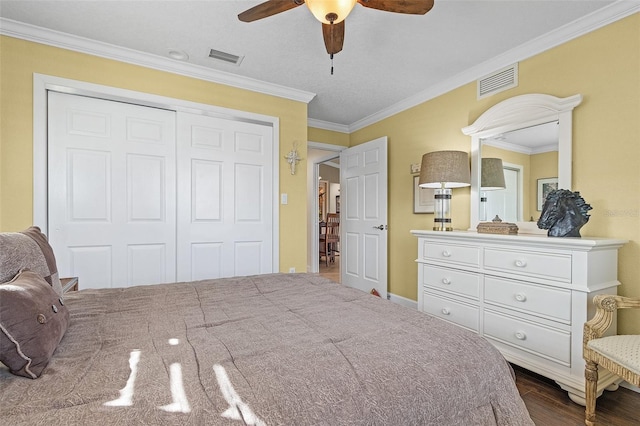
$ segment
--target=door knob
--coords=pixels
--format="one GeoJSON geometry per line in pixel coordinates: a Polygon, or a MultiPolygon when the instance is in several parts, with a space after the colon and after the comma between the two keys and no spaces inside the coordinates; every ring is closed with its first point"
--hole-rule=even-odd
{"type": "Polygon", "coordinates": [[[374,229],[383,230],[384,230],[384,225],[381,225],[377,226],[373,226],[374,229]]]}

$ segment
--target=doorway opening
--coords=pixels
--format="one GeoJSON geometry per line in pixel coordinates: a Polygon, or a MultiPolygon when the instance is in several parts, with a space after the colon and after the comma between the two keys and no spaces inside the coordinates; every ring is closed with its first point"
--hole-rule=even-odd
{"type": "Polygon", "coordinates": [[[340,187],[340,153],[345,147],[313,142],[309,142],[308,155],[308,213],[308,265],[306,269],[310,272],[319,273],[336,282],[341,282],[341,268],[340,243],[331,242],[329,250],[320,246],[325,244],[321,239],[321,235],[327,230],[326,223],[330,214],[334,220],[340,217],[340,206],[345,200],[341,200],[340,187]]]}
{"type": "Polygon", "coordinates": [[[319,270],[320,275],[339,283],[341,282],[340,271],[340,203],[340,170],[339,157],[319,163],[318,168],[319,177],[318,184],[318,205],[319,213],[318,218],[319,230],[319,248],[318,252],[319,270]]]}
{"type": "MultiPolygon", "coordinates": [[[[317,273],[319,264],[318,240],[319,230],[318,185],[320,174],[320,164],[335,159],[339,151],[340,165],[340,244],[340,284],[368,292],[375,289],[382,298],[386,298],[388,291],[388,275],[387,271],[388,245],[387,205],[388,197],[387,136],[384,136],[350,148],[328,145],[334,151],[324,156],[313,157],[314,154],[308,155],[308,247],[308,271],[317,273]]],[[[310,144],[310,148],[320,148],[310,144]]]]}

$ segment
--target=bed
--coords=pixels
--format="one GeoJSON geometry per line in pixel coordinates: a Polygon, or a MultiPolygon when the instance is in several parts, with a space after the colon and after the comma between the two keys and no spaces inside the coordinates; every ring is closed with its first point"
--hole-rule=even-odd
{"type": "Polygon", "coordinates": [[[65,293],[58,312],[69,311],[66,331],[37,379],[13,375],[7,367],[0,368],[0,423],[10,425],[64,424],[68,425],[113,424],[203,425],[534,425],[517,390],[511,367],[491,344],[478,336],[433,317],[328,280],[316,274],[271,274],[265,275],[112,289],[86,290],[65,293]]]}

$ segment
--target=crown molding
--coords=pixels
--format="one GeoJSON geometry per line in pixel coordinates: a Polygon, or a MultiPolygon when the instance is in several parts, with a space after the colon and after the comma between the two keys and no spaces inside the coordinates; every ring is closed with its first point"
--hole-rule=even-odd
{"type": "Polygon", "coordinates": [[[344,133],[350,133],[350,129],[348,125],[341,124],[309,118],[308,119],[308,126],[310,127],[344,133]]]}
{"type": "Polygon", "coordinates": [[[531,57],[624,18],[640,11],[640,2],[636,0],[620,0],[555,30],[534,39],[491,59],[469,69],[427,89],[386,108],[355,122],[348,126],[349,134],[444,94],[461,86],[476,80],[496,70],[531,57]]]}
{"type": "Polygon", "coordinates": [[[136,65],[211,82],[296,101],[303,102],[307,104],[315,97],[315,93],[304,91],[212,69],[197,65],[181,62],[160,56],[146,53],[56,31],[35,26],[4,18],[0,18],[0,34],[7,36],[56,47],[136,65]]]}
{"type": "MultiPolygon", "coordinates": [[[[528,58],[631,15],[640,11],[640,3],[636,0],[620,0],[586,16],[530,41],[469,69],[427,89],[349,125],[335,123],[309,118],[307,123],[311,127],[349,134],[444,94],[461,86],[476,80],[496,70],[528,58]]],[[[108,44],[3,18],[0,18],[0,34],[29,41],[75,51],[216,83],[301,102],[309,103],[316,95],[313,93],[287,87],[200,66],[176,61],[166,58],[108,44]]]]}

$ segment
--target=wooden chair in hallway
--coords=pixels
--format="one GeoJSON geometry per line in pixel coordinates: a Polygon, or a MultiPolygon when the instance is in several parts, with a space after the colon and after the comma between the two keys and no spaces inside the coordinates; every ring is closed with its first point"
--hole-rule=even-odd
{"type": "Polygon", "coordinates": [[[325,226],[321,227],[319,239],[320,244],[319,247],[320,260],[324,254],[325,259],[325,263],[328,267],[329,261],[335,262],[335,254],[338,249],[338,244],[340,240],[340,229],[339,231],[340,219],[339,214],[335,213],[329,213],[327,216],[327,220],[325,226]]]}
{"type": "Polygon", "coordinates": [[[636,386],[640,386],[640,335],[619,335],[603,336],[613,321],[614,313],[620,308],[640,308],[640,298],[625,297],[613,295],[596,295],[593,300],[597,310],[593,318],[584,324],[583,343],[583,357],[586,361],[585,374],[585,390],[586,402],[585,425],[592,426],[596,425],[596,407],[598,372],[599,365],[636,386]]]}

